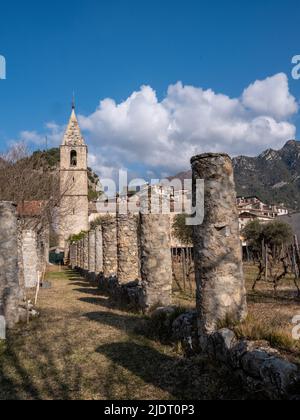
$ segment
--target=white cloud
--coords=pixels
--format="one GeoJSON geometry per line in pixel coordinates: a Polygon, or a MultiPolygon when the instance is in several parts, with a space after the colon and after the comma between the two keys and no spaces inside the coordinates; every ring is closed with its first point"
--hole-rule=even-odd
{"type": "Polygon", "coordinates": [[[255,155],[266,148],[272,147],[277,148],[282,146],[286,140],[296,137],[296,127],[287,119],[298,111],[295,98],[290,94],[286,75],[279,74],[262,81],[255,82],[244,91],[241,98],[231,98],[225,95],[216,93],[212,89],[207,90],[178,83],[169,87],[166,97],[160,102],[155,92],[150,86],[142,86],[138,92],[134,92],[127,100],[118,104],[110,98],[101,101],[96,111],[92,115],[80,117],[81,126],[88,135],[94,155],[101,157],[102,165],[112,167],[123,167],[142,166],[159,174],[163,172],[171,174],[189,167],[190,157],[195,154],[210,151],[224,151],[232,155],[243,154],[255,155]]]}
{"type": "Polygon", "coordinates": [[[248,87],[243,94],[243,104],[258,114],[264,114],[270,116],[272,116],[277,119],[286,118],[298,111],[298,105],[294,97],[289,93],[288,78],[283,72],[262,81],[257,81],[248,87]]]}
{"type": "MultiPolygon", "coordinates": [[[[240,98],[232,98],[209,89],[205,90],[199,87],[185,86],[181,83],[169,86],[166,96],[160,101],[151,86],[142,86],[139,91],[132,93],[125,101],[118,103],[109,98],[101,101],[95,112],[90,115],[79,117],[81,127],[89,147],[90,153],[89,163],[103,177],[115,176],[118,169],[129,169],[133,176],[147,176],[147,172],[158,175],[171,174],[188,169],[191,156],[208,151],[219,152],[226,152],[232,155],[244,154],[255,155],[267,148],[280,148],[289,139],[295,138],[296,129],[289,118],[299,110],[296,101],[289,91],[287,76],[283,74],[278,74],[263,81],[257,81],[244,90],[240,98]]],[[[64,127],[52,123],[47,125],[48,140],[56,146],[61,140],[64,127]]],[[[35,133],[23,132],[23,137],[31,138],[34,143],[43,143],[45,137],[35,133]]]]}
{"type": "Polygon", "coordinates": [[[34,145],[43,148],[46,144],[46,140],[49,145],[55,147],[59,146],[61,142],[64,133],[65,127],[59,125],[54,122],[46,123],[45,129],[46,127],[45,133],[41,134],[34,131],[21,131],[19,141],[27,143],[30,143],[34,145]]]}

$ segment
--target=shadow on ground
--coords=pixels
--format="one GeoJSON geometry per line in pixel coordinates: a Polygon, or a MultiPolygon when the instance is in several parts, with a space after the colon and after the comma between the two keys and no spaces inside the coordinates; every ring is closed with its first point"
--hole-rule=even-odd
{"type": "Polygon", "coordinates": [[[143,327],[145,319],[140,316],[119,311],[112,307],[110,300],[88,282],[72,272],[66,270],[67,279],[55,280],[52,290],[43,291],[42,314],[41,318],[27,326],[23,326],[9,334],[5,348],[0,349],[0,400],[48,399],[52,400],[97,399],[177,399],[181,400],[232,399],[252,399],[252,396],[244,393],[240,384],[228,372],[218,365],[211,364],[207,359],[200,357],[184,359],[175,353],[175,349],[144,337],[143,327]]]}

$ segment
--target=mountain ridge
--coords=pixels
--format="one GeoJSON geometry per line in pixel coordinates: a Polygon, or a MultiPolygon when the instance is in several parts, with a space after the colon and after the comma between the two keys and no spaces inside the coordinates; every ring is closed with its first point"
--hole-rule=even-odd
{"type": "MultiPolygon", "coordinates": [[[[300,210],[300,141],[294,140],[289,140],[282,149],[276,150],[269,148],[256,157],[240,156],[233,158],[233,163],[237,193],[238,196],[257,196],[267,204],[272,204],[283,205],[292,210],[300,210]]],[[[192,171],[180,172],[177,176],[170,178],[171,179],[178,178],[182,180],[192,178],[192,171]]]]}

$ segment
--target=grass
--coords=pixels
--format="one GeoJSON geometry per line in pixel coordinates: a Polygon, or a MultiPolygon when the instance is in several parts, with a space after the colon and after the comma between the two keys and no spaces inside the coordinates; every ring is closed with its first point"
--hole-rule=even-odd
{"type": "Polygon", "coordinates": [[[0,344],[0,399],[27,400],[140,400],[237,399],[243,399],[252,397],[244,393],[240,385],[221,368],[200,357],[185,360],[172,346],[163,344],[146,335],[142,327],[147,320],[143,317],[119,310],[110,301],[108,297],[100,293],[98,289],[71,271],[58,272],[53,268],[47,275],[47,279],[53,284],[51,289],[41,289],[38,304],[41,317],[27,325],[22,325],[9,333],[6,343],[0,344]]]}

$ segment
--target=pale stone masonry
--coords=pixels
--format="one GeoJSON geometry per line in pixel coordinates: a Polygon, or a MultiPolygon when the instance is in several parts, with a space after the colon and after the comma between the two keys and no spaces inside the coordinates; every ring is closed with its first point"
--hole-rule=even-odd
{"type": "Polygon", "coordinates": [[[140,235],[141,257],[141,271],[143,295],[143,308],[146,312],[153,307],[158,305],[163,306],[168,306],[172,304],[172,268],[171,249],[170,245],[171,241],[171,234],[170,219],[169,215],[157,214],[140,214],[140,235]]]}
{"type": "Polygon", "coordinates": [[[25,288],[32,288],[36,287],[38,280],[39,261],[38,257],[37,244],[37,233],[33,230],[25,230],[22,232],[23,254],[23,265],[25,288]]]}
{"type": "Polygon", "coordinates": [[[117,228],[116,217],[112,216],[108,216],[103,219],[102,227],[103,243],[103,275],[105,278],[116,277],[118,268],[117,253],[117,228]]]}
{"type": "Polygon", "coordinates": [[[89,271],[89,236],[90,235],[86,234],[83,240],[83,268],[86,273],[89,271]]]}
{"type": "Polygon", "coordinates": [[[97,275],[102,273],[103,271],[103,245],[102,226],[100,225],[96,227],[95,232],[95,260],[96,258],[95,265],[95,271],[97,275]]]}
{"type": "Polygon", "coordinates": [[[59,212],[60,212],[60,248],[65,250],[68,239],[72,235],[79,234],[80,232],[89,230],[88,207],[88,186],[87,163],[88,149],[84,141],[75,112],[74,106],[70,119],[60,150],[60,186],[61,200],[59,212]]]}
{"type": "Polygon", "coordinates": [[[22,228],[20,220],[18,220],[18,232],[17,236],[18,246],[18,273],[20,290],[21,298],[25,298],[25,282],[24,271],[23,250],[23,237],[22,228]]]}
{"type": "Polygon", "coordinates": [[[83,271],[84,267],[84,239],[81,239],[80,242],[80,267],[83,271]]]}
{"type": "Polygon", "coordinates": [[[131,214],[124,215],[118,214],[117,222],[118,266],[117,278],[120,284],[125,284],[140,279],[139,249],[138,246],[138,216],[131,214]]]}
{"type": "Polygon", "coordinates": [[[91,230],[88,235],[89,235],[89,273],[93,275],[94,274],[96,273],[96,235],[94,230],[91,230]]]}
{"type": "Polygon", "coordinates": [[[71,245],[70,243],[70,265],[72,269],[75,269],[77,265],[77,245],[76,243],[72,243],[71,245]]]}
{"type": "Polygon", "coordinates": [[[0,202],[0,316],[5,317],[6,325],[10,328],[14,327],[19,320],[19,309],[20,292],[18,272],[18,237],[16,211],[16,207],[11,202],[0,202]]]}
{"type": "Polygon", "coordinates": [[[49,257],[49,229],[45,227],[40,229],[37,233],[37,243],[38,265],[38,272],[43,273],[46,269],[49,257]]]}
{"type": "MultiPolygon", "coordinates": [[[[232,162],[229,156],[224,154],[204,154],[191,159],[194,180],[205,180],[204,206],[205,210],[203,225],[194,226],[195,265],[197,289],[197,304],[199,319],[200,335],[205,335],[216,331],[220,322],[225,321],[227,317],[238,322],[242,321],[247,314],[246,292],[243,272],[242,257],[242,251],[240,239],[238,214],[236,206],[236,196],[232,162]]],[[[193,195],[195,203],[196,198],[195,181],[193,195]]]]}

